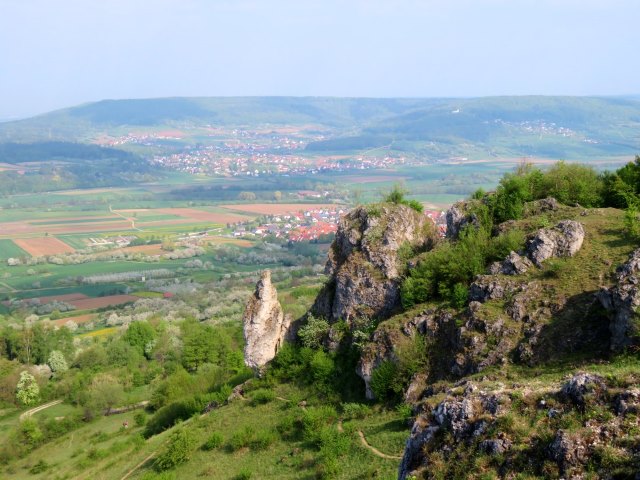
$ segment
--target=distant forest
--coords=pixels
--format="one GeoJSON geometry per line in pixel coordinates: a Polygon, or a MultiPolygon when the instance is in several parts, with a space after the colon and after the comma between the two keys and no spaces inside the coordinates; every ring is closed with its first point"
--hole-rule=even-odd
{"type": "Polygon", "coordinates": [[[67,142],[38,142],[34,143],[10,143],[0,144],[0,163],[24,166],[25,169],[0,171],[0,195],[23,193],[33,193],[75,188],[88,188],[125,185],[147,179],[152,179],[151,169],[146,161],[134,154],[117,149],[67,142]]]}

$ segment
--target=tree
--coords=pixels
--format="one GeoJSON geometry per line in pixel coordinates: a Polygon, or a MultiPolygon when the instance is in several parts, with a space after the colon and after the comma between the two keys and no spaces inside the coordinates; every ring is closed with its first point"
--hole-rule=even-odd
{"type": "Polygon", "coordinates": [[[59,350],[53,350],[50,354],[47,362],[49,366],[55,375],[59,375],[64,372],[68,370],[68,365],[64,356],[59,350]]]}
{"type": "Polygon", "coordinates": [[[191,432],[185,429],[179,429],[172,434],[170,438],[169,443],[165,449],[158,457],[155,462],[156,468],[161,471],[171,469],[189,460],[195,443],[191,432]]]}
{"type": "Polygon", "coordinates": [[[153,327],[147,321],[137,321],[130,324],[123,337],[127,343],[138,350],[141,354],[145,354],[145,346],[154,340],[155,334],[153,327]]]}
{"type": "Polygon", "coordinates": [[[35,404],[39,401],[40,390],[34,376],[26,371],[22,371],[16,389],[16,397],[19,403],[26,406],[35,404]]]}
{"type": "Polygon", "coordinates": [[[274,200],[279,201],[282,199],[282,192],[280,191],[275,191],[273,195],[274,199],[274,200]]]}
{"type": "Polygon", "coordinates": [[[255,193],[253,192],[247,191],[243,191],[238,194],[238,199],[240,200],[251,201],[255,201],[257,197],[255,193]]]}

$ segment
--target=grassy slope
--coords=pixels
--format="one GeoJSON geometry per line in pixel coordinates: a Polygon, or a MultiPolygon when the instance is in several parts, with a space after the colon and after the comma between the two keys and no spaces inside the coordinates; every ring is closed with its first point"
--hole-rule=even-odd
{"type": "MultiPolygon", "coordinates": [[[[289,385],[279,385],[275,390],[278,397],[267,404],[254,405],[248,400],[238,400],[202,416],[193,417],[186,425],[182,424],[144,441],[137,438],[143,429],[134,426],[133,413],[104,417],[35,451],[2,472],[16,479],[91,478],[100,480],[119,479],[154,453],[160,451],[172,432],[178,428],[188,428],[194,438],[196,447],[189,462],[176,468],[169,478],[182,479],[214,478],[219,479],[232,479],[244,472],[252,472],[251,479],[315,479],[321,454],[317,447],[296,434],[283,438],[277,429],[286,417],[300,419],[306,411],[296,404],[305,397],[305,392],[289,385]],[[233,436],[249,428],[259,434],[267,431],[273,442],[265,448],[244,447],[234,451],[228,446],[233,436]],[[199,448],[215,432],[221,433],[224,440],[222,447],[206,452],[199,448]],[[29,470],[42,457],[53,466],[45,472],[37,475],[29,474],[29,470]],[[121,427],[124,420],[129,422],[130,428],[123,431],[121,427]]],[[[379,458],[362,445],[356,430],[362,430],[370,444],[385,453],[399,456],[406,434],[406,427],[402,423],[398,414],[392,411],[376,413],[363,420],[347,422],[342,427],[348,442],[341,457],[339,470],[332,479],[394,479],[397,473],[398,460],[379,458]]],[[[134,479],[153,478],[153,459],[142,465],[130,478],[134,479]]],[[[338,432],[338,422],[335,418],[328,427],[338,432]]]]}

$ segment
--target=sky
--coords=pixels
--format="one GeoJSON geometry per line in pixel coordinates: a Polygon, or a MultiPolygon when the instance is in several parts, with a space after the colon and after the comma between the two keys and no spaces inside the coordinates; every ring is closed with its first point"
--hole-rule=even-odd
{"type": "Polygon", "coordinates": [[[228,96],[261,95],[388,97],[460,97],[537,94],[548,95],[617,95],[640,94],[640,0],[89,0],[0,0],[0,119],[18,118],[101,99],[144,98],[175,96],[228,96]]]}

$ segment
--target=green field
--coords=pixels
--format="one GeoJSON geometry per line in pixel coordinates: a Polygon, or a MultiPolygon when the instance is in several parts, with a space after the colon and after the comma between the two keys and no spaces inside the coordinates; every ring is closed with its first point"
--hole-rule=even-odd
{"type": "Polygon", "coordinates": [[[0,261],[5,261],[9,258],[29,257],[30,255],[22,249],[15,244],[12,240],[8,239],[0,239],[0,261]]]}

